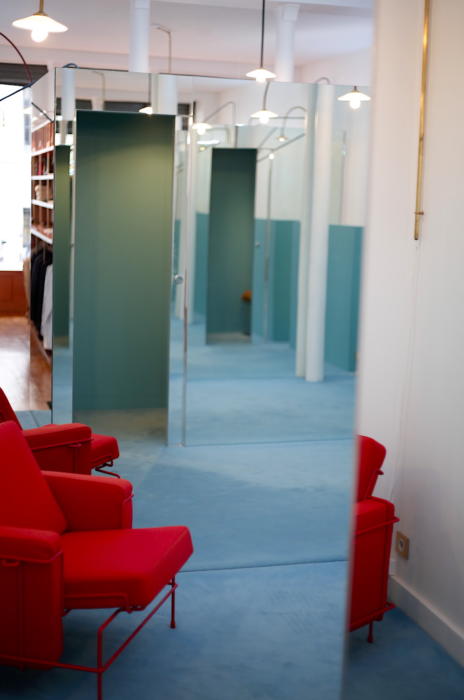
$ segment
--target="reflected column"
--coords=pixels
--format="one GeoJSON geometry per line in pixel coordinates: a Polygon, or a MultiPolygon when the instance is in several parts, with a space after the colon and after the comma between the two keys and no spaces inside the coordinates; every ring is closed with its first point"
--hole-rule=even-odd
{"type": "MultiPolygon", "coordinates": [[[[316,103],[313,134],[309,129],[309,119],[305,144],[306,152],[304,176],[304,191],[300,248],[298,299],[296,374],[303,377],[308,381],[323,381],[324,375],[325,319],[330,198],[332,147],[332,129],[334,94],[334,87],[330,85],[317,85],[316,103]]],[[[312,105],[308,104],[308,113],[312,111],[312,105]]]]}

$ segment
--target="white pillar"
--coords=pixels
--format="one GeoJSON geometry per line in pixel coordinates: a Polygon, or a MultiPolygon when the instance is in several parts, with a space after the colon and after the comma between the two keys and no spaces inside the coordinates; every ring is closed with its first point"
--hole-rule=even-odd
{"type": "Polygon", "coordinates": [[[75,69],[71,68],[63,68],[61,72],[62,81],[61,88],[61,115],[62,119],[60,127],[60,144],[66,144],[67,128],[68,122],[72,122],[75,116],[75,69]]]}
{"type": "Polygon", "coordinates": [[[156,76],[157,92],[157,98],[156,113],[168,115],[168,114],[177,115],[177,83],[176,76],[172,75],[165,74],[156,76]]]}
{"type": "Polygon", "coordinates": [[[294,78],[294,45],[296,22],[299,11],[299,4],[293,3],[285,3],[277,6],[277,28],[276,47],[275,70],[278,81],[287,82],[292,82],[294,78]]]}
{"type": "Polygon", "coordinates": [[[130,38],[129,61],[129,71],[142,72],[149,72],[149,56],[151,0],[130,0],[130,38]]]}
{"type": "Polygon", "coordinates": [[[332,129],[334,90],[333,85],[318,85],[315,122],[314,163],[308,275],[307,282],[307,302],[305,377],[307,381],[322,381],[324,377],[325,325],[329,224],[329,217],[331,182],[332,138],[332,129]]]}
{"type": "Polygon", "coordinates": [[[312,85],[308,85],[305,105],[307,109],[306,130],[303,147],[304,151],[304,163],[302,171],[302,204],[299,249],[298,292],[296,346],[296,376],[305,377],[306,359],[306,336],[307,308],[308,302],[307,298],[309,258],[309,249],[312,203],[313,155],[314,148],[313,131],[311,127],[314,116],[314,93],[317,88],[312,85]]]}

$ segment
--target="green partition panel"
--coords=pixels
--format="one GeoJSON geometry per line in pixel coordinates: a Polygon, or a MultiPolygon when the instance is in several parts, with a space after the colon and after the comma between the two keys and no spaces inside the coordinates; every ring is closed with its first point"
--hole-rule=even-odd
{"type": "Polygon", "coordinates": [[[300,222],[295,220],[272,220],[256,219],[255,224],[255,246],[253,265],[253,290],[252,333],[255,340],[263,339],[267,327],[268,341],[290,342],[291,346],[295,347],[298,273],[299,239],[300,222]],[[270,232],[269,289],[266,288],[265,271],[266,234],[268,227],[270,232]],[[267,298],[267,320],[265,318],[267,298]]]}
{"type": "Polygon", "coordinates": [[[325,358],[328,363],[349,371],[354,371],[356,367],[360,282],[361,252],[363,227],[332,225],[329,229],[329,245],[326,314],[325,347],[325,358]]]}
{"type": "Polygon", "coordinates": [[[54,198],[53,275],[53,346],[66,347],[69,343],[69,314],[70,292],[70,261],[71,239],[71,194],[70,161],[70,146],[58,145],[55,149],[54,198]]]}
{"type": "Polygon", "coordinates": [[[75,230],[73,377],[74,390],[73,401],[74,415],[78,417],[82,411],[95,411],[145,409],[163,409],[167,407],[169,365],[168,360],[170,295],[174,136],[174,117],[112,112],[78,111],[76,121],[75,230]]]}
{"type": "Polygon", "coordinates": [[[230,337],[248,330],[247,313],[249,309],[242,300],[242,294],[252,286],[252,274],[256,161],[257,153],[256,149],[229,149],[213,148],[212,164],[208,250],[207,303],[207,336],[210,341],[220,337],[230,337]]]}
{"type": "Polygon", "coordinates": [[[193,306],[195,322],[204,321],[206,316],[207,280],[208,241],[209,214],[197,212],[196,217],[195,264],[194,289],[194,302],[193,306]]]}

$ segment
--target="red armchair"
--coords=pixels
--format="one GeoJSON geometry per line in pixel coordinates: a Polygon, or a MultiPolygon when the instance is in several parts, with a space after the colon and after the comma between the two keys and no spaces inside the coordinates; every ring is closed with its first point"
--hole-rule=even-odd
{"type": "Polygon", "coordinates": [[[373,439],[365,436],[358,436],[358,470],[355,511],[355,528],[352,558],[351,583],[351,599],[349,627],[350,631],[369,624],[368,642],[373,642],[373,622],[383,620],[383,614],[394,607],[387,599],[388,575],[393,525],[397,520],[393,504],[383,499],[373,497],[372,495],[378,476],[382,473],[381,468],[386,452],[385,447],[373,439]]]}
{"type": "Polygon", "coordinates": [[[182,526],[132,530],[132,488],[130,482],[90,476],[41,471],[18,426],[12,422],[3,422],[0,426],[0,664],[43,668],[58,667],[90,672],[97,675],[97,693],[99,700],[103,697],[102,678],[107,669],[165,601],[171,598],[171,627],[175,628],[175,576],[194,551],[189,530],[182,526]],[[63,649],[62,618],[64,614],[79,608],[117,608],[97,630],[97,665],[92,667],[59,662],[63,649]],[[103,660],[103,631],[122,612],[144,610],[161,592],[163,596],[121,647],[107,660],[103,660]]]}
{"type": "MultiPolygon", "coordinates": [[[[111,467],[114,461],[119,455],[118,442],[114,437],[92,433],[90,427],[77,423],[57,425],[53,424],[22,431],[40,467],[44,470],[86,474],[90,474],[93,469],[105,473],[118,476],[115,472],[109,471],[105,467],[111,467]]],[[[21,428],[19,421],[3,390],[0,387],[0,422],[12,420],[21,428]]]]}

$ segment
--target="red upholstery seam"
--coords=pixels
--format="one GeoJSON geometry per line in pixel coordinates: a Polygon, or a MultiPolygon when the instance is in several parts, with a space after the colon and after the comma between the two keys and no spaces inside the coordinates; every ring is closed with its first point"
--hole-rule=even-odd
{"type": "Polygon", "coordinates": [[[62,554],[61,550],[48,559],[38,559],[26,557],[19,556],[3,555],[0,552],[0,564],[3,566],[11,566],[18,565],[22,563],[43,564],[49,564],[62,554]]]}
{"type": "Polygon", "coordinates": [[[385,526],[399,522],[399,518],[395,517],[393,519],[386,521],[382,521],[382,523],[372,526],[363,530],[360,530],[356,531],[356,536],[358,536],[374,531],[378,529],[383,529],[385,526]]]}

